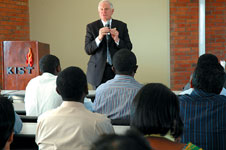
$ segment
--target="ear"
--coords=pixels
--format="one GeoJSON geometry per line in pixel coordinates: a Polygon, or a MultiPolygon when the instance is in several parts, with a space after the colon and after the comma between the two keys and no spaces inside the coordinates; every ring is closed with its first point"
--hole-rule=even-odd
{"type": "Polygon", "coordinates": [[[193,88],[192,82],[192,78],[190,81],[190,88],[193,88]]]}
{"type": "Polygon", "coordinates": [[[60,71],[61,73],[61,66],[59,64],[56,69],[57,75],[60,71]]]}
{"type": "Polygon", "coordinates": [[[111,68],[114,73],[116,74],[116,71],[113,65],[112,68],[111,68]]]}
{"type": "Polygon", "coordinates": [[[8,140],[9,143],[11,143],[13,142],[14,133],[13,131],[8,140]]]}
{"type": "Polygon", "coordinates": [[[10,145],[13,141],[13,139],[14,133],[12,132],[8,140],[7,141],[4,149],[6,150],[10,150],[10,145]]]}
{"type": "Polygon", "coordinates": [[[86,85],[85,90],[85,94],[88,95],[88,85],[86,85]]]}
{"type": "Polygon", "coordinates": [[[134,72],[135,74],[138,68],[138,65],[136,65],[134,69],[134,72]]]}
{"type": "Polygon", "coordinates": [[[60,95],[61,95],[57,87],[56,88],[56,92],[60,95]]]}
{"type": "Polygon", "coordinates": [[[220,95],[221,91],[222,93],[223,88],[222,86],[222,88],[218,94],[220,95]]]}

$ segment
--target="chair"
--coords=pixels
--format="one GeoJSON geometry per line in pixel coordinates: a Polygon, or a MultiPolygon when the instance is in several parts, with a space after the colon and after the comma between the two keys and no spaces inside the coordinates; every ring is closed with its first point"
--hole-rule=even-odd
{"type": "Polygon", "coordinates": [[[128,126],[130,125],[130,121],[129,120],[117,119],[111,119],[111,124],[114,125],[128,126]]]}
{"type": "Polygon", "coordinates": [[[22,121],[22,122],[26,122],[30,123],[28,122],[33,123],[37,123],[37,118],[39,117],[35,116],[31,116],[19,115],[22,121]]]}

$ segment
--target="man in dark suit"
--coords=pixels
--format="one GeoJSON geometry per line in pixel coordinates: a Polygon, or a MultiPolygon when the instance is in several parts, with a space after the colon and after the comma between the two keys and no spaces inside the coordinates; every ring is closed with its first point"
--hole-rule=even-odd
{"type": "Polygon", "coordinates": [[[99,1],[98,9],[100,20],[95,21],[87,25],[86,29],[85,46],[85,50],[88,55],[91,55],[90,59],[88,63],[87,74],[87,79],[90,84],[92,84],[93,88],[95,89],[101,84],[114,77],[114,73],[111,68],[112,66],[111,58],[113,58],[114,53],[120,49],[125,48],[131,50],[132,48],[132,44],[130,40],[128,32],[127,25],[121,21],[113,19],[111,17],[114,11],[113,5],[110,1],[106,0],[99,1]]]}

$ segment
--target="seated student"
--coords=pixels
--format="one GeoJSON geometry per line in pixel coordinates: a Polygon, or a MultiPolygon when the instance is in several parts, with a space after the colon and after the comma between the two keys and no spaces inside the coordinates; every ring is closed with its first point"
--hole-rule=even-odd
{"type": "Polygon", "coordinates": [[[55,56],[49,54],[42,57],[39,62],[40,72],[42,74],[30,80],[26,88],[24,101],[25,103],[26,116],[38,116],[47,111],[48,110],[53,109],[61,105],[62,101],[62,99],[60,95],[56,92],[56,79],[58,74],[61,70],[60,63],[59,59],[55,56]]]}
{"type": "Polygon", "coordinates": [[[114,78],[102,84],[97,88],[94,103],[94,111],[102,114],[106,114],[109,118],[114,119],[118,119],[129,120],[130,118],[130,107],[133,99],[136,94],[142,86],[141,84],[137,82],[134,78],[134,76],[138,67],[136,57],[134,53],[126,49],[122,49],[115,53],[113,57],[113,70],[116,74],[114,78]]]}
{"type": "MultiPolygon", "coordinates": [[[[198,60],[197,62],[197,66],[205,66],[217,64],[217,65],[219,64],[219,60],[218,59],[215,55],[206,53],[206,54],[201,55],[198,60]]],[[[192,78],[192,74],[190,77],[189,83],[187,83],[183,90],[183,92],[179,93],[179,95],[190,94],[192,94],[190,93],[194,90],[192,86],[191,87],[192,78]]],[[[223,88],[220,94],[221,95],[225,95],[226,97],[226,89],[224,88],[223,88]]],[[[226,85],[226,81],[224,84],[226,85]]]]}
{"type": "Polygon", "coordinates": [[[129,130],[124,134],[126,135],[118,135],[114,134],[104,135],[99,138],[96,142],[94,142],[90,150],[152,150],[149,144],[149,143],[144,137],[133,130],[129,130]]]}
{"type": "Polygon", "coordinates": [[[188,149],[192,147],[197,147],[189,142],[188,144],[178,143],[183,130],[183,124],[179,115],[179,104],[177,96],[168,88],[162,84],[158,83],[150,83],[142,87],[140,91],[139,91],[134,99],[133,104],[131,110],[131,127],[136,129],[145,135],[153,149],[158,150],[179,150],[188,149]]]}
{"type": "Polygon", "coordinates": [[[88,88],[86,76],[80,68],[76,67],[69,67],[60,72],[57,78],[57,89],[58,93],[62,96],[63,102],[58,108],[48,111],[44,113],[38,117],[38,121],[36,135],[36,142],[39,146],[39,150],[49,149],[72,150],[88,150],[92,142],[96,139],[103,134],[114,133],[114,130],[109,119],[105,116],[101,114],[94,113],[86,109],[83,104],[85,96],[88,94],[88,88]]]}
{"type": "MultiPolygon", "coordinates": [[[[14,130],[15,135],[16,134],[20,133],[21,129],[22,131],[23,124],[21,119],[19,115],[15,112],[14,113],[15,117],[14,130]]],[[[0,95],[0,100],[3,99],[8,99],[6,100],[11,101],[6,97],[5,97],[2,95],[0,95]]]]}
{"type": "Polygon", "coordinates": [[[186,142],[190,141],[195,144],[205,149],[210,150],[222,150],[226,148],[226,141],[225,143],[226,135],[226,96],[222,95],[219,95],[223,87],[225,79],[225,75],[223,67],[219,64],[213,64],[201,66],[197,66],[194,71],[192,81],[192,85],[194,89],[191,94],[187,94],[179,96],[180,108],[180,114],[184,123],[184,131],[182,137],[182,142],[186,142]]]}
{"type": "Polygon", "coordinates": [[[13,129],[15,121],[15,116],[14,109],[12,103],[7,99],[9,98],[4,97],[0,97],[0,150],[10,150],[10,144],[12,143],[13,139],[13,129]]]}
{"type": "MultiPolygon", "coordinates": [[[[63,101],[62,102],[62,98],[56,91],[56,79],[58,74],[61,70],[60,61],[56,56],[48,54],[42,57],[39,62],[40,72],[42,74],[30,80],[26,88],[25,95],[25,100],[24,98],[26,114],[28,116],[38,116],[47,111],[55,108],[61,105],[63,101]]],[[[85,104],[84,102],[86,108],[92,111],[92,106],[93,104],[86,99],[85,100],[85,104]]]]}

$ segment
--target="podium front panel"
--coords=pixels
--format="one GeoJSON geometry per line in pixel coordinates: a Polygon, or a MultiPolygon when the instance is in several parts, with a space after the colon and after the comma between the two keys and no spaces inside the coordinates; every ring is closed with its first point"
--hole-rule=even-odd
{"type": "Polygon", "coordinates": [[[41,57],[47,54],[49,54],[49,46],[48,44],[40,43],[36,41],[3,41],[3,76],[3,89],[6,90],[25,90],[27,84],[30,80],[31,79],[39,75],[39,65],[38,63],[41,57]],[[38,48],[40,47],[41,49],[38,48]]]}

